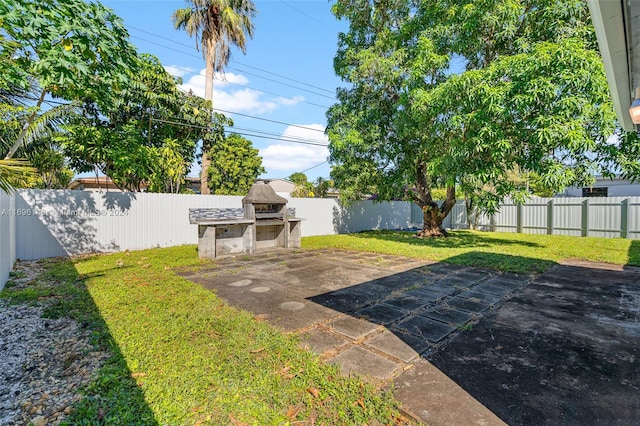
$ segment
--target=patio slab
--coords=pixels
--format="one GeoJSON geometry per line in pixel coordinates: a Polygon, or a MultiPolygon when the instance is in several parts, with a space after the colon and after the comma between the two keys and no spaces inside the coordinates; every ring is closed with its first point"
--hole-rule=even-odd
{"type": "Polygon", "coordinates": [[[379,380],[388,380],[396,373],[401,370],[401,365],[380,356],[359,346],[354,346],[327,360],[328,363],[338,364],[345,375],[357,374],[366,378],[373,378],[379,380]]]}
{"type": "Polygon", "coordinates": [[[640,415],[640,371],[636,362],[640,357],[640,272],[636,270],[612,270],[601,265],[556,266],[531,282],[531,277],[448,264],[436,264],[398,257],[330,250],[311,251],[293,250],[262,253],[249,257],[217,260],[199,270],[187,270],[183,275],[213,291],[230,304],[252,312],[284,331],[299,333],[302,345],[341,367],[345,373],[366,375],[392,390],[404,409],[428,425],[519,424],[588,424],[601,421],[616,424],[632,424],[640,415]]]}

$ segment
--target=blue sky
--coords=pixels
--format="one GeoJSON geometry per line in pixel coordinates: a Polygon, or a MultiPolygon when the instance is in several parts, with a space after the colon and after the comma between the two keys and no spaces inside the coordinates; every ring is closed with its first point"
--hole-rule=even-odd
{"type": "MultiPolygon", "coordinates": [[[[292,172],[303,171],[311,181],[319,176],[329,177],[329,167],[326,161],[329,151],[323,146],[329,142],[324,134],[327,107],[335,103],[335,88],[343,85],[333,72],[333,60],[336,50],[338,33],[347,29],[346,23],[337,21],[330,11],[332,2],[324,0],[254,0],[258,13],[254,21],[255,31],[254,38],[248,42],[246,55],[235,49],[225,75],[218,76],[214,84],[214,108],[234,112],[224,114],[233,118],[236,131],[251,140],[260,151],[267,173],[260,177],[273,178],[288,177],[292,172]],[[308,143],[288,142],[282,139],[300,141],[308,143]]],[[[201,52],[196,50],[194,40],[181,31],[174,30],[171,18],[172,11],[185,6],[184,0],[102,0],[104,5],[114,10],[123,20],[130,34],[131,41],[142,53],[150,53],[158,57],[169,72],[182,78],[185,88],[204,95],[204,62],[201,52]]],[[[196,164],[190,174],[197,175],[200,169],[196,164]]]]}

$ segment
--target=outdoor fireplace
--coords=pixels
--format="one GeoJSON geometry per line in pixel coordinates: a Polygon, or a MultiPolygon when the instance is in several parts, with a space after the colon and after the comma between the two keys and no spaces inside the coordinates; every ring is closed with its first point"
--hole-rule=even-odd
{"type": "Polygon", "coordinates": [[[285,207],[288,200],[277,195],[271,186],[265,183],[256,183],[250,189],[248,193],[242,200],[243,208],[205,208],[189,209],[190,223],[198,225],[198,248],[200,258],[214,259],[220,256],[246,253],[251,254],[256,251],[281,247],[286,248],[293,248],[300,247],[300,219],[295,217],[295,209],[285,207]]]}

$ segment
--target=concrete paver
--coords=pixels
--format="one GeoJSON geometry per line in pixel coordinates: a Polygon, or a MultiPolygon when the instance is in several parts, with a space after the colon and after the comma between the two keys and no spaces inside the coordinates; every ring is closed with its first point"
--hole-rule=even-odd
{"type": "Polygon", "coordinates": [[[300,337],[302,345],[306,347],[313,352],[319,355],[334,349],[339,348],[349,343],[350,340],[342,336],[336,334],[324,329],[316,328],[306,332],[302,333],[300,337]]]}
{"type": "Polygon", "coordinates": [[[380,333],[364,342],[365,345],[385,354],[391,357],[396,358],[406,363],[408,363],[417,358],[419,355],[413,347],[405,342],[395,334],[385,329],[382,333],[380,333]]]}
{"type": "Polygon", "coordinates": [[[431,425],[472,424],[480,419],[489,425],[500,424],[499,420],[457,385],[424,360],[423,356],[433,353],[456,337],[463,325],[474,321],[500,304],[513,290],[523,286],[529,277],[509,276],[505,278],[495,271],[407,259],[402,257],[331,250],[277,250],[239,258],[216,259],[215,264],[182,274],[187,278],[215,292],[230,304],[254,313],[283,331],[300,333],[301,344],[332,363],[337,363],[345,374],[358,374],[395,388],[396,396],[406,410],[431,425]],[[461,400],[466,408],[459,410],[461,400]]]}
{"type": "Polygon", "coordinates": [[[401,365],[376,354],[359,346],[354,346],[327,360],[327,362],[338,364],[345,375],[357,374],[366,378],[368,377],[380,380],[386,380],[391,378],[397,372],[401,369],[401,365]]]}
{"type": "Polygon", "coordinates": [[[361,319],[354,318],[346,315],[345,317],[337,319],[328,324],[331,329],[354,340],[360,339],[378,329],[377,325],[368,321],[361,319]]]}

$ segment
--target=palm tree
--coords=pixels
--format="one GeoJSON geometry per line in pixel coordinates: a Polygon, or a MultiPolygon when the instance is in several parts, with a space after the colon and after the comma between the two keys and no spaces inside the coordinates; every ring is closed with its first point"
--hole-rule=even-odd
{"type": "MultiPolygon", "coordinates": [[[[235,45],[245,53],[247,37],[252,38],[254,29],[252,18],[256,16],[257,11],[252,0],[186,0],[187,7],[175,11],[172,16],[172,20],[176,29],[185,30],[189,36],[195,36],[196,48],[201,49],[206,63],[205,86],[205,99],[212,102],[214,72],[221,72],[230,60],[230,46],[235,45]]],[[[207,153],[211,148],[205,141],[203,147],[201,182],[201,194],[210,194],[207,176],[207,170],[210,164],[207,153]]]]}

